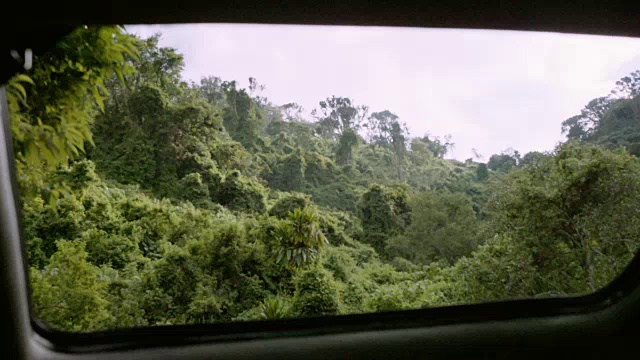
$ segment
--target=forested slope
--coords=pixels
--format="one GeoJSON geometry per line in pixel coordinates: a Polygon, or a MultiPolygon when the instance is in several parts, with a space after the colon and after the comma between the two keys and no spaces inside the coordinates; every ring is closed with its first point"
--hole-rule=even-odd
{"type": "Polygon", "coordinates": [[[36,58],[35,68],[9,83],[12,130],[23,203],[23,223],[36,313],[53,326],[74,332],[125,327],[276,318],[417,308],[514,298],[585,293],[602,287],[622,271],[640,245],[640,164],[635,156],[640,148],[640,72],[620,81],[610,96],[594,100],[578,115],[561,123],[570,140],[547,153],[507,151],[481,163],[479,157],[462,162],[444,158],[453,145],[450,137],[411,137],[402,121],[382,104],[362,105],[349,98],[332,95],[321,101],[308,120],[298,104],[275,105],[260,94],[265,87],[252,78],[248,89],[212,76],[191,84],[181,80],[185,59],[174,49],[159,47],[157,35],[146,40],[132,37],[119,28],[82,28],[73,33],[56,51],[36,58]]]}

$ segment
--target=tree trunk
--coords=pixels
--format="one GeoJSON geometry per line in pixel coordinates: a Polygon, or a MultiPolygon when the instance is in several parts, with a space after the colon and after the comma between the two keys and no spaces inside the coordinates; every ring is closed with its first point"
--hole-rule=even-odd
{"type": "Polygon", "coordinates": [[[592,292],[596,292],[596,288],[594,282],[594,271],[592,261],[592,256],[588,242],[583,236],[582,239],[582,244],[584,253],[585,265],[587,267],[588,277],[588,283],[590,288],[592,292]]]}
{"type": "Polygon", "coordinates": [[[401,166],[399,164],[397,167],[397,171],[400,182],[405,183],[405,179],[403,170],[401,166]]]}

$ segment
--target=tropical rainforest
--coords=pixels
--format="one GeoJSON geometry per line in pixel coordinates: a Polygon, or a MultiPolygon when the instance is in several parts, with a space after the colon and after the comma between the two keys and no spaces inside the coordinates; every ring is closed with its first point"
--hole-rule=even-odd
{"type": "Polygon", "coordinates": [[[510,299],[585,294],[602,288],[624,270],[640,246],[640,70],[620,79],[610,93],[588,103],[577,115],[557,124],[567,139],[549,151],[521,154],[513,149],[491,156],[486,163],[478,155],[463,162],[446,157],[454,145],[451,138],[428,135],[411,137],[403,121],[383,104],[361,105],[349,97],[327,94],[309,114],[296,103],[275,104],[261,94],[265,87],[252,77],[247,88],[211,75],[196,83],[183,81],[184,58],[177,50],[159,46],[160,34],[144,39],[128,34],[123,27],[80,27],[47,53],[36,54],[32,68],[12,78],[7,87],[25,252],[28,259],[33,312],[48,325],[63,331],[82,332],[131,327],[276,319],[414,309],[510,299]]]}

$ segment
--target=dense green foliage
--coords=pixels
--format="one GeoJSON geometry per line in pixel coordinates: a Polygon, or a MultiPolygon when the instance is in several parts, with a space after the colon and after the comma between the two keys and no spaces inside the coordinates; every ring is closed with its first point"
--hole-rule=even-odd
{"type": "Polygon", "coordinates": [[[251,78],[248,90],[211,75],[197,84],[180,81],[185,59],[174,49],[159,47],[159,36],[138,40],[118,28],[79,28],[53,52],[36,57],[34,69],[13,79],[8,88],[20,184],[23,191],[23,222],[29,260],[34,309],[37,315],[62,331],[88,331],[125,327],[267,319],[407,309],[523,297],[586,293],[604,286],[624,268],[640,246],[640,163],[634,155],[640,154],[640,72],[621,80],[610,96],[591,101],[580,114],[561,124],[570,141],[547,153],[531,152],[521,156],[515,149],[491,156],[487,163],[444,159],[453,145],[450,137],[409,137],[407,128],[391,110],[372,111],[347,97],[329,96],[312,112],[315,121],[306,121],[299,104],[274,105],[259,93],[264,87],[251,78]]]}

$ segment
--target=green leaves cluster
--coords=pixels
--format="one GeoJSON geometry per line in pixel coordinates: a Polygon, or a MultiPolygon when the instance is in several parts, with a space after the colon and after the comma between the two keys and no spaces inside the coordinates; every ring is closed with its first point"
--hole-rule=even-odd
{"type": "Polygon", "coordinates": [[[297,268],[314,262],[319,250],[324,246],[330,244],[321,229],[318,215],[309,207],[305,208],[297,208],[288,214],[287,218],[276,223],[271,234],[278,244],[274,250],[274,255],[276,259],[276,263],[288,268],[297,268]]]}
{"type": "Polygon", "coordinates": [[[416,264],[427,264],[439,260],[444,260],[450,263],[463,256],[468,255],[477,247],[481,239],[476,215],[473,210],[471,201],[465,195],[458,193],[450,194],[446,193],[440,194],[432,192],[425,192],[411,198],[409,205],[411,211],[412,221],[405,231],[387,242],[387,251],[391,257],[399,256],[416,264]]]}
{"type": "Polygon", "coordinates": [[[85,143],[93,144],[90,128],[95,112],[105,110],[105,97],[109,94],[104,82],[113,75],[122,81],[135,70],[129,62],[138,55],[132,37],[124,33],[121,27],[82,27],[70,34],[56,49],[45,54],[36,54],[33,68],[26,74],[18,75],[8,82],[9,108],[12,121],[11,126],[20,184],[24,194],[39,193],[52,200],[58,198],[64,186],[47,183],[46,173],[68,164],[70,160],[76,159],[86,152],[85,143]]]}
{"type": "Polygon", "coordinates": [[[411,222],[411,211],[407,203],[407,196],[406,189],[402,187],[398,187],[386,188],[378,185],[374,185],[363,194],[359,203],[359,216],[362,222],[363,230],[363,242],[368,243],[376,249],[379,253],[384,254],[386,241],[389,237],[402,232],[407,225],[411,222]]]}

